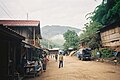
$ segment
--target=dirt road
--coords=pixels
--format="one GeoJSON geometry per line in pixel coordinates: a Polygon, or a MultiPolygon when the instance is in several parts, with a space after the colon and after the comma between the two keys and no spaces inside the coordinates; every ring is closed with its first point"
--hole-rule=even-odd
{"type": "Polygon", "coordinates": [[[64,58],[64,67],[62,68],[58,68],[58,61],[57,63],[54,59],[50,59],[50,60],[47,66],[47,71],[42,73],[42,74],[39,75],[41,76],[34,78],[28,80],[120,80],[120,66],[117,66],[105,63],[98,62],[92,61],[81,61],[76,58],[77,57],[72,57],[66,56],[64,58]]]}

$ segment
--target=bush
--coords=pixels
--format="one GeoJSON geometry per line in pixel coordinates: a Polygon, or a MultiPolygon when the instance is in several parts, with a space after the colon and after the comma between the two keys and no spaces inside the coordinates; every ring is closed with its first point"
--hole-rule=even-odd
{"type": "Polygon", "coordinates": [[[109,58],[113,57],[112,52],[113,51],[107,48],[105,48],[99,51],[102,53],[102,58],[109,58]]]}

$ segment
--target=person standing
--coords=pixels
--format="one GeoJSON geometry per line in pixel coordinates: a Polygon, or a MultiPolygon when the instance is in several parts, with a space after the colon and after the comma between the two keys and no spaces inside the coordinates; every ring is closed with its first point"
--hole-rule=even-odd
{"type": "Polygon", "coordinates": [[[46,70],[46,66],[48,61],[49,61],[47,57],[45,55],[42,62],[43,71],[45,72],[46,70]]]}
{"type": "Polygon", "coordinates": [[[63,56],[62,52],[60,52],[59,57],[59,68],[63,67],[63,56]]]}

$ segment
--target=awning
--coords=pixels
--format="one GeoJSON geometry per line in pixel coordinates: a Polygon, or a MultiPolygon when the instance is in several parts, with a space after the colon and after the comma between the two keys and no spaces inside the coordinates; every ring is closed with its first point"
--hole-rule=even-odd
{"type": "Polygon", "coordinates": [[[40,47],[35,46],[24,41],[21,42],[24,44],[24,47],[29,48],[41,49],[40,48],[40,47]]]}

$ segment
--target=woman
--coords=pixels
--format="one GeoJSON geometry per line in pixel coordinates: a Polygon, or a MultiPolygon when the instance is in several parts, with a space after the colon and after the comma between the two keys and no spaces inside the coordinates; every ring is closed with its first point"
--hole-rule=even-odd
{"type": "Polygon", "coordinates": [[[46,70],[46,66],[48,61],[49,61],[47,57],[45,56],[43,59],[42,64],[44,73],[46,70]]]}

